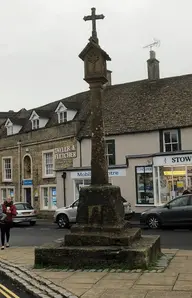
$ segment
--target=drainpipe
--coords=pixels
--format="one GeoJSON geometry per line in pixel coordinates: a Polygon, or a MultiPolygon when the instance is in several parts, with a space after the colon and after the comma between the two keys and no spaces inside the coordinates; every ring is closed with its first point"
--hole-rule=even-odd
{"type": "Polygon", "coordinates": [[[66,172],[63,172],[62,176],[61,176],[63,179],[63,187],[64,201],[64,207],[66,207],[66,183],[65,185],[66,179],[66,172]]]}
{"type": "Polygon", "coordinates": [[[22,173],[21,158],[21,141],[19,141],[17,142],[18,148],[18,195],[19,201],[22,201],[22,173]]]}
{"type": "Polygon", "coordinates": [[[80,150],[80,167],[82,167],[82,152],[81,139],[79,140],[80,150]]]}

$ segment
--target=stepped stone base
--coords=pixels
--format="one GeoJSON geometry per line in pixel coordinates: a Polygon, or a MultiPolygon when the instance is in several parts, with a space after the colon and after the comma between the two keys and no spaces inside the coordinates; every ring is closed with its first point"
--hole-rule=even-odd
{"type": "Polygon", "coordinates": [[[131,229],[128,223],[124,221],[124,209],[121,197],[120,188],[112,185],[103,185],[97,186],[93,186],[85,187],[80,190],[80,196],[77,217],[77,224],[72,227],[71,234],[65,236],[65,241],[61,244],[56,244],[49,246],[40,247],[35,249],[35,265],[50,266],[56,266],[75,269],[81,269],[87,266],[93,268],[98,266],[107,268],[112,266],[119,267],[123,266],[129,269],[140,268],[147,268],[151,262],[157,259],[160,253],[160,236],[141,237],[141,229],[131,229]]]}
{"type": "Polygon", "coordinates": [[[65,245],[68,246],[102,246],[114,246],[128,246],[132,244],[135,240],[139,240],[141,236],[141,230],[139,229],[133,229],[127,228],[129,229],[124,230],[121,232],[88,232],[90,233],[85,232],[73,233],[65,236],[65,245]]]}
{"type": "Polygon", "coordinates": [[[58,244],[55,244],[51,247],[47,247],[49,246],[37,248],[35,250],[35,265],[48,266],[64,268],[81,269],[85,267],[93,268],[96,267],[105,268],[122,266],[128,269],[142,268],[145,269],[149,266],[151,262],[155,261],[161,252],[160,247],[160,236],[148,236],[146,237],[142,237],[137,241],[129,247],[123,246],[85,246],[81,247],[77,246],[62,246],[58,244]]]}

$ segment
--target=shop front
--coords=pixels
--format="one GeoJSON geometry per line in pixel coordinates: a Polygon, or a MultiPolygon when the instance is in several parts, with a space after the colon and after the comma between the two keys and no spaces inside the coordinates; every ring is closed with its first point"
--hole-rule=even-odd
{"type": "MultiPolygon", "coordinates": [[[[81,188],[85,186],[89,186],[91,183],[91,171],[89,170],[87,171],[72,171],[71,174],[71,178],[73,182],[74,194],[74,200],[78,199],[79,197],[79,192],[81,188]]],[[[114,184],[117,182],[115,178],[120,177],[125,177],[126,175],[126,169],[112,169],[108,170],[109,179],[109,183],[114,184]]]]}
{"type": "Polygon", "coordinates": [[[192,154],[184,154],[180,155],[157,156],[153,158],[153,180],[154,200],[154,204],[157,205],[163,204],[175,197],[182,195],[183,191],[187,188],[192,186],[192,154]]]}

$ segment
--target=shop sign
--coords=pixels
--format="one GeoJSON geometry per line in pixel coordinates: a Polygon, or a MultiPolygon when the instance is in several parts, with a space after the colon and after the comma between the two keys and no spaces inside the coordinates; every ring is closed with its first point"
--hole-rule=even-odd
{"type": "MultiPolygon", "coordinates": [[[[88,178],[86,177],[90,178],[91,176],[91,171],[81,171],[75,172],[76,171],[72,172],[71,173],[71,177],[72,179],[81,178],[88,178]]],[[[116,169],[112,170],[108,170],[108,173],[109,177],[115,177],[122,176],[126,176],[126,169],[116,169]]]]}
{"type": "Polygon", "coordinates": [[[54,151],[55,158],[56,160],[59,159],[76,158],[77,156],[77,151],[75,145],[70,145],[72,146],[66,146],[58,148],[55,148],[54,151]]]}
{"type": "Polygon", "coordinates": [[[172,156],[162,156],[153,158],[153,162],[154,166],[159,166],[166,165],[164,166],[175,165],[185,165],[192,164],[192,155],[176,155],[172,156]]]}
{"type": "Polygon", "coordinates": [[[29,186],[33,185],[33,181],[30,179],[26,179],[22,181],[22,184],[25,186],[29,186]]]}

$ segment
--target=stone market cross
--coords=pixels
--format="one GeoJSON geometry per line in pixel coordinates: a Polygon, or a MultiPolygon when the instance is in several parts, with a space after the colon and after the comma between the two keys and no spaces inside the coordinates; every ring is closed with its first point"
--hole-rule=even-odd
{"type": "Polygon", "coordinates": [[[108,166],[106,158],[105,143],[104,114],[103,116],[104,104],[104,85],[107,81],[107,61],[112,60],[109,56],[99,45],[96,29],[96,20],[104,18],[103,14],[99,16],[95,14],[95,8],[92,8],[92,15],[84,17],[84,20],[92,20],[93,29],[91,38],[88,43],[78,56],[84,63],[84,79],[89,85],[90,90],[91,130],[91,185],[80,189],[79,196],[79,201],[76,219],[76,224],[71,227],[71,233],[67,234],[62,244],[54,244],[50,250],[50,246],[35,249],[35,265],[62,266],[74,269],[81,269],[87,267],[95,268],[101,263],[103,268],[111,268],[111,266],[120,268],[126,265],[128,269],[148,268],[150,264],[156,261],[161,252],[159,236],[142,237],[140,228],[130,228],[130,223],[124,220],[124,206],[122,201],[121,190],[119,186],[112,185],[108,183],[108,166]],[[48,257],[50,253],[52,257],[48,257]]]}
{"type": "Polygon", "coordinates": [[[98,41],[96,29],[96,20],[103,19],[104,19],[105,16],[103,14],[97,15],[96,14],[96,8],[91,8],[92,14],[88,16],[84,16],[84,21],[92,21],[92,38],[98,45],[98,41]]]}

